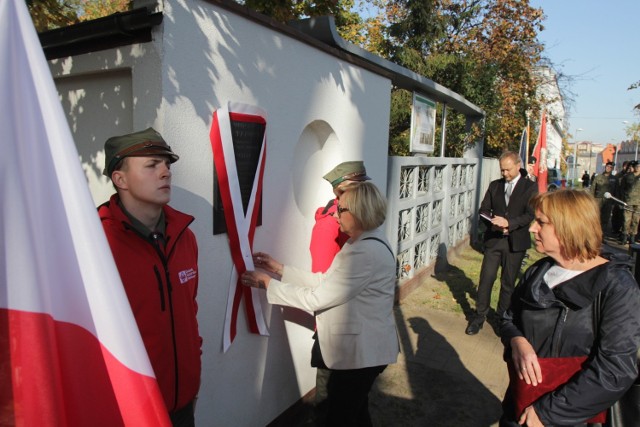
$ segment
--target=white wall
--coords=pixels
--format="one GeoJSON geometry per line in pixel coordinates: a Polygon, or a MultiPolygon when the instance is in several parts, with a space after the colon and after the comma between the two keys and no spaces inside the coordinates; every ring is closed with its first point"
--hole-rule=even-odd
{"type": "Polygon", "coordinates": [[[96,205],[105,200],[112,191],[109,181],[100,176],[104,159],[102,148],[105,138],[154,125],[182,158],[172,167],[174,179],[172,206],[196,216],[193,228],[200,245],[199,325],[204,342],[202,385],[196,413],[198,425],[258,426],[266,424],[315,386],[315,369],[308,367],[311,344],[310,316],[294,310],[265,306],[271,334],[269,338],[248,333],[243,308],[238,319],[238,334],[228,353],[222,353],[222,329],[232,263],[226,236],[212,234],[213,162],[209,138],[212,112],[229,101],[258,105],[268,113],[268,146],[263,199],[263,225],[256,231],[255,248],[269,252],[281,261],[309,268],[308,246],[314,211],[332,196],[331,187],[320,177],[340,161],[363,159],[373,180],[386,192],[390,81],[302,43],[205,2],[167,0],[164,5],[164,23],[155,30],[153,42],[52,61],[51,68],[70,122],[96,205]]]}

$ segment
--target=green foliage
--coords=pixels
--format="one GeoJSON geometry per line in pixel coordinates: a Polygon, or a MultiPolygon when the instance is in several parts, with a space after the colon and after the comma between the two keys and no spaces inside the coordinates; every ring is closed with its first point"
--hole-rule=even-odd
{"type": "Polygon", "coordinates": [[[70,25],[80,22],[77,16],[78,0],[63,1],[55,0],[26,0],[27,6],[37,31],[40,32],[70,25]]]}
{"type": "Polygon", "coordinates": [[[406,156],[410,155],[409,148],[409,136],[411,116],[412,94],[404,89],[394,89],[391,94],[391,105],[389,131],[389,154],[397,156],[406,156]]]}
{"type": "MultiPolygon", "coordinates": [[[[526,112],[530,110],[534,117],[539,116],[540,106],[536,94],[540,82],[535,80],[533,68],[539,61],[543,46],[537,41],[537,34],[542,28],[542,11],[531,7],[527,0],[393,0],[386,2],[367,0],[379,13],[363,22],[369,38],[362,46],[400,65],[427,77],[460,94],[483,109],[486,114],[484,130],[475,128],[468,132],[464,118],[452,118],[450,109],[447,124],[447,155],[460,155],[470,143],[485,135],[485,155],[497,155],[505,149],[517,149],[522,131],[526,124],[526,112]]],[[[391,154],[408,153],[411,102],[409,94],[396,94],[395,89],[391,101],[390,150],[391,154]]]]}
{"type": "Polygon", "coordinates": [[[27,6],[36,30],[40,32],[63,27],[98,18],[110,15],[114,13],[129,10],[131,7],[132,0],[26,0],[27,6]]]}
{"type": "Polygon", "coordinates": [[[282,23],[286,23],[290,21],[308,17],[331,15],[335,17],[337,26],[342,27],[352,24],[354,20],[360,21],[358,14],[350,11],[354,6],[354,0],[321,0],[317,1],[307,0],[235,0],[239,3],[243,4],[253,10],[270,17],[282,23]]]}
{"type": "MultiPolygon", "coordinates": [[[[630,87],[626,90],[632,90],[636,89],[640,87],[640,81],[638,81],[629,86],[630,87]]],[[[638,104],[633,108],[640,111],[640,104],[638,104]]]]}

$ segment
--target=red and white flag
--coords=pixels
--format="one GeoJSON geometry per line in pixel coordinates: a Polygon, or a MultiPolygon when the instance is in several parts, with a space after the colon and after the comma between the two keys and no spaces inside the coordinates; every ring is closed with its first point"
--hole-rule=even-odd
{"type": "Polygon", "coordinates": [[[251,142],[260,144],[256,168],[254,172],[247,207],[244,206],[234,147],[232,124],[249,126],[256,125],[262,128],[266,127],[266,113],[260,108],[245,104],[231,102],[214,112],[210,135],[210,139],[223,207],[233,266],[230,279],[229,290],[223,335],[223,351],[226,352],[235,338],[237,331],[237,318],[241,300],[244,298],[250,332],[265,336],[269,335],[262,308],[260,290],[242,286],[239,282],[239,278],[245,271],[254,269],[252,257],[252,248],[261,200],[266,151],[266,131],[259,135],[260,140],[251,142]]]}
{"type": "Polygon", "coordinates": [[[156,426],[170,425],[167,412],[87,186],[85,177],[44,55],[24,1],[0,1],[0,99],[0,337],[0,425],[35,426],[156,426]]]}
{"type": "Polygon", "coordinates": [[[547,158],[547,133],[546,129],[547,125],[546,111],[543,110],[539,132],[536,144],[534,148],[533,156],[536,158],[536,162],[534,166],[534,174],[537,178],[538,188],[538,193],[545,193],[547,190],[548,179],[547,158]]]}

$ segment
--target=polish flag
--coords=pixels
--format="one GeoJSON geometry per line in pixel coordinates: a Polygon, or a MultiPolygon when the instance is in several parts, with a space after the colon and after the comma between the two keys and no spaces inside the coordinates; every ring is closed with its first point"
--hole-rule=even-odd
{"type": "Polygon", "coordinates": [[[536,162],[534,166],[534,174],[537,178],[538,188],[538,193],[543,193],[547,192],[548,179],[547,158],[547,122],[546,111],[543,110],[541,120],[539,132],[536,144],[534,147],[534,151],[533,156],[536,157],[536,162]]]}
{"type": "Polygon", "coordinates": [[[0,425],[35,426],[161,426],[171,425],[161,395],[88,189],[85,177],[42,50],[24,1],[20,0],[0,0],[0,213],[0,425]]]}

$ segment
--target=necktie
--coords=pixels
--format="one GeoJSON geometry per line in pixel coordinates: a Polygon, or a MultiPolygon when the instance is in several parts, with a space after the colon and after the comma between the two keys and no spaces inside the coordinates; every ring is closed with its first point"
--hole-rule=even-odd
{"type": "Polygon", "coordinates": [[[505,191],[505,201],[508,206],[510,198],[512,191],[513,184],[512,182],[508,182],[505,191]]]}

